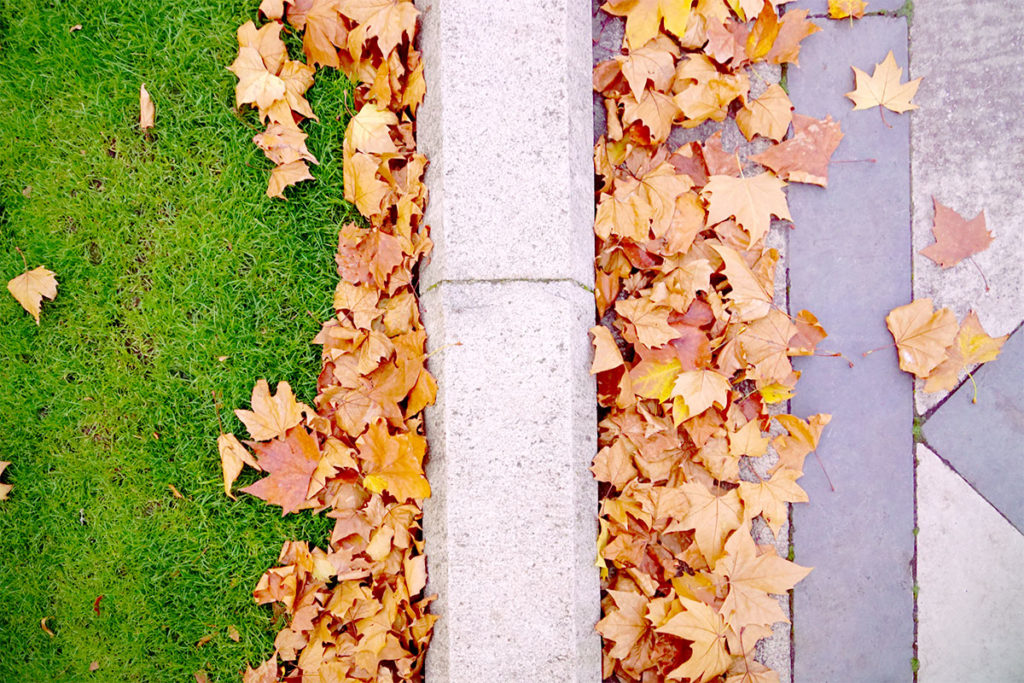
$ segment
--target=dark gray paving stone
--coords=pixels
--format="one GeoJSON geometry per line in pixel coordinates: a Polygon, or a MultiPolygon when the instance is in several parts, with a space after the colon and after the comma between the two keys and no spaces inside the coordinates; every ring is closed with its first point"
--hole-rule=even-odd
{"type": "Polygon", "coordinates": [[[977,403],[972,403],[974,388],[969,379],[928,419],[923,428],[924,437],[931,450],[944,459],[1019,530],[1024,534],[1024,496],[1020,490],[1024,480],[1024,335],[1019,330],[1007,341],[999,358],[981,367],[974,375],[977,386],[977,403]]]}
{"type": "Polygon", "coordinates": [[[793,313],[805,308],[817,314],[830,335],[820,348],[841,351],[856,363],[853,369],[840,359],[813,357],[796,364],[804,373],[790,408],[801,417],[824,411],[834,415],[817,451],[836,488],[833,493],[813,455],[806,461],[803,483],[811,503],[794,507],[793,528],[796,562],[816,568],[794,592],[794,680],[798,683],[911,681],[914,633],[911,561],[914,553],[913,410],[911,377],[899,371],[894,348],[862,358],[862,351],[893,344],[884,322],[888,311],[911,300],[909,117],[887,113],[888,128],[877,111],[854,111],[845,95],[855,84],[850,64],[869,70],[892,49],[899,64],[907,64],[907,27],[904,19],[869,17],[856,22],[826,22],[822,31],[803,42],[799,68],[789,69],[788,85],[797,112],[821,118],[828,114],[840,122],[845,136],[832,161],[828,190],[794,183],[788,190],[795,229],[790,234],[790,306],[793,313]]]}
{"type": "MultiPolygon", "coordinates": [[[[797,0],[786,5],[785,7],[790,10],[795,9],[808,9],[813,15],[823,15],[828,13],[828,0],[797,0]]],[[[906,5],[906,0],[868,0],[866,11],[871,12],[887,11],[892,12],[898,11],[906,5]]]]}

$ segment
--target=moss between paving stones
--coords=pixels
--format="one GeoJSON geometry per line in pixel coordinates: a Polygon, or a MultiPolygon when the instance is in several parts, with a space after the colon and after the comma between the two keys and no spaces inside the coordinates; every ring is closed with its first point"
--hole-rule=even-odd
{"type": "Polygon", "coordinates": [[[0,4],[0,237],[0,277],[5,281],[23,271],[15,246],[25,251],[30,266],[47,265],[61,283],[57,301],[44,303],[40,327],[4,292],[0,300],[0,459],[13,461],[4,478],[15,485],[10,501],[0,504],[0,681],[82,680],[184,681],[203,668],[213,681],[234,680],[246,661],[258,661],[270,653],[277,626],[269,609],[254,606],[250,590],[287,538],[323,540],[330,521],[304,514],[283,519],[264,502],[243,496],[231,502],[221,490],[211,389],[222,392],[227,429],[242,429],[229,410],[246,404],[254,379],[290,380],[301,399],[311,399],[319,360],[311,339],[330,312],[336,225],[357,215],[341,198],[341,141],[352,89],[338,73],[321,73],[309,97],[324,122],[308,124],[318,180],[289,191],[290,203],[272,202],[263,196],[270,166],[249,140],[259,129],[254,114],[233,113],[234,76],[224,68],[236,53],[235,29],[256,14],[219,0],[151,3],[85,0],[74,2],[0,4]],[[137,131],[138,87],[144,81],[156,104],[156,127],[149,141],[137,131]],[[242,632],[239,644],[226,637],[229,624],[242,632]],[[50,639],[39,625],[43,616],[57,636],[50,639]],[[178,487],[186,499],[174,499],[167,485],[178,487]],[[98,616],[92,609],[96,596],[104,595],[98,616]]]}

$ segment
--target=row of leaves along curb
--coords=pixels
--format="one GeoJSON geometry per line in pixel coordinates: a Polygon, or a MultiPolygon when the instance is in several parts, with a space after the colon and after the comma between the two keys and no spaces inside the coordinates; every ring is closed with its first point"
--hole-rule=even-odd
{"type": "Polygon", "coordinates": [[[421,411],[436,398],[436,383],[425,367],[425,337],[414,287],[414,267],[432,250],[427,228],[421,221],[428,193],[422,181],[427,159],[416,151],[415,113],[425,94],[422,62],[415,46],[418,13],[411,0],[264,0],[259,10],[268,21],[258,28],[250,21],[238,29],[239,55],[230,68],[238,76],[237,105],[254,105],[267,129],[253,140],[274,164],[266,194],[280,197],[289,185],[311,178],[309,164],[317,164],[299,124],[316,117],[304,97],[319,67],[340,68],[355,85],[357,112],[348,125],[343,145],[345,199],[356,206],[369,227],[349,224],[341,226],[336,261],[340,278],[333,298],[336,315],[326,322],[314,341],[323,347],[318,393],[312,406],[297,401],[286,381],[272,395],[267,381],[259,380],[252,394],[252,410],[236,410],[252,440],[241,443],[233,434],[222,434],[218,442],[227,494],[245,464],[268,474],[243,490],[282,508],[283,515],[309,509],[336,520],[326,549],[295,541],[284,543],[277,565],[265,572],[253,594],[258,602],[279,604],[289,621],[276,637],[274,654],[242,675],[245,683],[283,681],[421,681],[424,658],[437,616],[427,611],[433,598],[425,596],[426,570],[420,521],[422,501],[431,494],[423,469],[426,448],[421,411]],[[305,62],[290,59],[280,33],[301,34],[305,62]]]}
{"type": "Polygon", "coordinates": [[[801,40],[818,30],[802,9],[779,15],[772,2],[743,0],[658,3],[612,0],[601,9],[626,20],[623,53],[594,67],[594,89],[603,96],[608,127],[595,146],[597,307],[603,323],[592,329],[601,418],[598,453],[592,469],[601,486],[598,562],[603,574],[602,619],[596,627],[604,639],[603,675],[607,680],[648,682],[670,680],[778,683],[778,674],[754,659],[756,644],[787,618],[778,600],[810,571],[755,543],[752,527],[778,534],[786,524],[789,504],[808,501],[797,481],[830,416],[817,414],[806,419],[773,412],[791,396],[798,378],[789,358],[813,354],[826,332],[806,310],[792,317],[772,301],[778,252],[764,245],[773,218],[789,220],[785,181],[827,185],[829,159],[843,137],[836,122],[795,115],[784,88],[771,84],[756,99],[751,92],[751,65],[796,63],[801,40]],[[667,141],[675,126],[691,129],[707,121],[722,122],[731,117],[748,141],[759,137],[776,143],[747,160],[723,149],[721,133],[676,147],[667,141]]]}

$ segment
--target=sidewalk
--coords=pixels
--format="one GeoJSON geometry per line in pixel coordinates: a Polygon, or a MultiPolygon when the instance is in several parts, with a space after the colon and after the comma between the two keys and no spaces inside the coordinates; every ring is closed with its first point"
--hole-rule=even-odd
{"type": "Polygon", "coordinates": [[[855,361],[855,368],[820,357],[796,365],[806,373],[792,407],[795,413],[830,411],[835,416],[818,452],[837,489],[831,492],[821,471],[811,467],[803,481],[812,501],[793,510],[796,560],[817,568],[795,591],[793,602],[794,681],[903,681],[916,675],[925,683],[1020,680],[1024,657],[1024,588],[1015,573],[1024,556],[1024,504],[1019,487],[1024,478],[1024,337],[1013,334],[998,359],[976,372],[977,404],[970,379],[951,394],[926,394],[898,369],[894,349],[862,358],[863,351],[892,343],[883,319],[891,308],[924,296],[953,309],[959,320],[973,308],[991,336],[1016,332],[1024,315],[1024,209],[1017,166],[1024,157],[1024,126],[1012,113],[1024,96],[1017,56],[1024,39],[1024,6],[994,1],[917,0],[910,11],[898,0],[873,1],[867,9],[887,12],[854,22],[827,20],[825,0],[791,3],[811,9],[823,31],[806,41],[799,68],[789,71],[789,87],[798,112],[840,120],[846,137],[836,152],[827,193],[804,186],[790,186],[790,205],[797,228],[789,237],[790,310],[813,309],[830,333],[831,346],[855,361]],[[988,292],[978,271],[969,261],[944,271],[917,252],[932,242],[932,197],[970,218],[983,209],[997,241],[974,259],[991,284],[988,292]],[[912,78],[924,76],[913,113],[883,119],[871,112],[854,112],[843,94],[854,86],[850,65],[870,71],[891,49],[912,78]]]}

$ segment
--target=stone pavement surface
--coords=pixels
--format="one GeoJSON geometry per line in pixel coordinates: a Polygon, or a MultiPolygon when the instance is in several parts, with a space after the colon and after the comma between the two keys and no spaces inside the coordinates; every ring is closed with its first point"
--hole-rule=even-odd
{"type": "Polygon", "coordinates": [[[821,346],[844,353],[856,363],[852,369],[843,359],[814,357],[793,364],[803,373],[790,409],[800,417],[824,411],[834,415],[817,450],[825,471],[809,458],[801,482],[811,503],[793,507],[795,561],[816,568],[794,591],[793,613],[794,682],[909,680],[914,647],[913,556],[914,501],[912,381],[898,369],[894,351],[861,359],[861,352],[893,343],[883,320],[889,311],[910,298],[910,118],[891,115],[884,122],[878,111],[855,111],[845,93],[853,89],[852,64],[870,73],[891,48],[900,64],[907,62],[907,26],[904,18],[869,16],[856,22],[819,20],[823,30],[804,41],[798,68],[789,68],[790,96],[797,111],[820,119],[828,115],[840,122],[845,136],[833,157],[827,189],[794,183],[788,189],[795,229],[789,235],[790,311],[811,310],[831,335],[821,346]]]}

